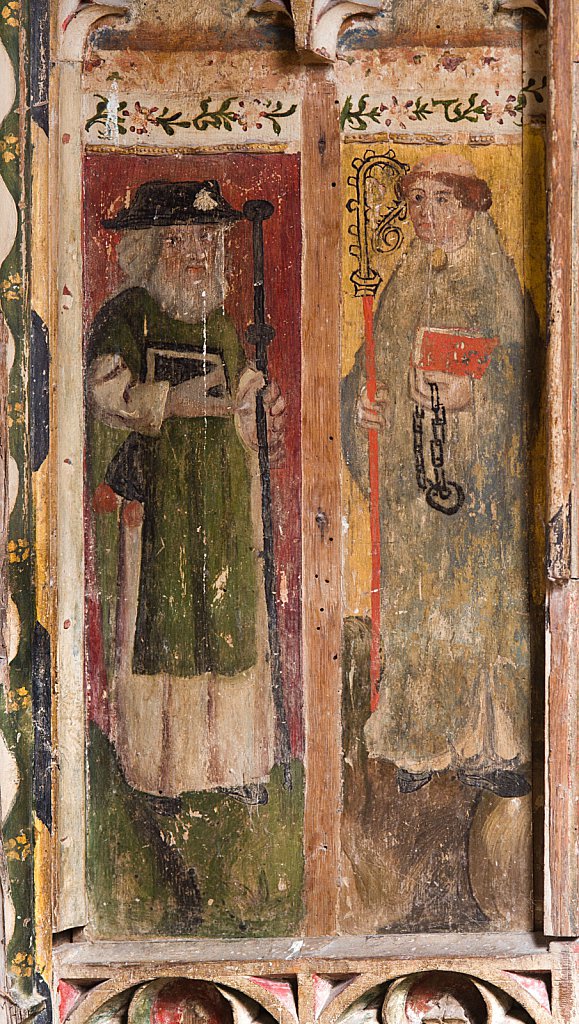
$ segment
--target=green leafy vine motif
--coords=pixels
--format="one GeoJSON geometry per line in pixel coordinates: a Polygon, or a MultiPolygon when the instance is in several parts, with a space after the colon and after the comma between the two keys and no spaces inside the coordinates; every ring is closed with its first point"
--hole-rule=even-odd
{"type": "Polygon", "coordinates": [[[462,103],[458,98],[431,100],[433,107],[440,106],[444,108],[444,112],[445,120],[451,123],[458,123],[465,120],[474,123],[478,122],[479,116],[485,116],[485,107],[484,103],[477,104],[478,93],[474,93],[470,95],[467,104],[462,103]]]}
{"type": "Polygon", "coordinates": [[[543,76],[541,84],[537,85],[536,79],[530,77],[525,86],[523,86],[517,97],[510,96],[508,102],[515,102],[512,108],[513,114],[510,116],[519,116],[518,125],[522,125],[522,120],[523,112],[527,106],[530,97],[532,96],[536,103],[540,104],[544,102],[544,91],[547,85],[547,77],[543,76]]]}
{"type": "Polygon", "coordinates": [[[237,112],[230,109],[236,97],[232,97],[226,98],[216,110],[210,111],[210,106],[212,99],[210,96],[200,101],[201,113],[191,120],[191,126],[199,131],[205,131],[209,128],[220,129],[222,128],[227,131],[231,131],[233,123],[239,120],[241,115],[237,112]]]}
{"type": "MultiPolygon", "coordinates": [[[[95,114],[85,122],[85,129],[88,133],[93,126],[100,126],[105,130],[110,123],[109,116],[109,100],[105,97],[101,95],[96,95],[98,100],[95,114]]],[[[127,102],[123,102],[118,105],[116,117],[116,130],[121,134],[126,134],[127,130],[124,125],[123,118],[126,116],[125,111],[127,106],[127,102]]],[[[107,131],[99,131],[98,134],[101,139],[107,137],[107,131]]]]}
{"type": "Polygon", "coordinates": [[[167,135],[171,136],[175,134],[175,128],[186,128],[190,127],[191,122],[179,119],[183,116],[181,111],[171,114],[166,106],[160,111],[158,107],[144,107],[138,101],[134,103],[134,107],[131,111],[126,100],[115,104],[105,97],[97,94],[98,101],[95,114],[86,121],[85,128],[87,132],[95,125],[99,126],[98,136],[105,139],[111,135],[111,119],[115,118],[115,130],[120,135],[124,135],[130,132],[140,135],[149,133],[149,126],[159,126],[167,135]]]}
{"type": "Polygon", "coordinates": [[[295,102],[286,107],[283,100],[255,99],[246,107],[246,103],[233,95],[213,104],[212,96],[207,96],[199,102],[200,111],[189,120],[184,120],[181,110],[171,114],[167,105],[161,109],[157,106],[145,107],[137,100],[130,109],[127,101],[118,101],[115,96],[108,97],[95,93],[97,102],[95,112],[84,124],[87,132],[97,125],[99,137],[104,139],[116,134],[121,135],[131,133],[147,136],[152,128],[160,128],[168,136],[174,135],[176,129],[193,129],[204,133],[207,129],[231,131],[236,124],[245,133],[251,126],[261,130],[265,122],[270,122],[274,135],[280,135],[282,130],[281,119],[289,118],[298,110],[295,102]]]}
{"type": "Polygon", "coordinates": [[[342,131],[346,128],[359,132],[371,130],[373,123],[385,128],[397,124],[405,130],[408,122],[425,122],[434,115],[442,113],[445,121],[452,124],[463,122],[478,123],[481,118],[487,122],[494,119],[500,125],[510,118],[518,128],[522,125],[523,112],[531,100],[542,105],[547,81],[545,76],[539,84],[535,78],[530,77],[519,93],[510,95],[504,101],[479,98],[479,93],[475,92],[469,95],[468,99],[452,98],[431,98],[430,102],[421,95],[414,99],[400,100],[395,95],[373,106],[369,104],[369,94],[363,94],[356,105],[351,95],[346,98],[340,116],[340,124],[342,131]]]}
{"type": "Polygon", "coordinates": [[[365,94],[360,97],[357,110],[353,109],[352,96],[348,96],[343,107],[340,118],[340,127],[343,131],[346,125],[357,131],[364,131],[367,129],[369,120],[379,125],[381,112],[378,106],[367,110],[367,101],[370,94],[365,94]]]}
{"type": "Polygon", "coordinates": [[[415,101],[409,115],[411,119],[420,121],[425,120],[434,112],[428,107],[427,101],[423,102],[421,95],[415,101]]]}
{"type": "Polygon", "coordinates": [[[186,120],[179,120],[182,115],[180,111],[170,115],[167,107],[164,107],[162,112],[155,117],[153,123],[161,127],[166,134],[170,136],[175,134],[175,128],[186,128],[190,127],[191,122],[186,120]]]}
{"type": "Polygon", "coordinates": [[[273,101],[269,100],[264,103],[265,109],[260,114],[260,118],[266,119],[270,121],[274,134],[279,135],[281,132],[281,126],[278,119],[289,117],[294,114],[297,108],[297,104],[292,104],[287,110],[283,111],[283,104],[280,100],[276,101],[276,106],[272,109],[267,109],[271,107],[273,101]]]}

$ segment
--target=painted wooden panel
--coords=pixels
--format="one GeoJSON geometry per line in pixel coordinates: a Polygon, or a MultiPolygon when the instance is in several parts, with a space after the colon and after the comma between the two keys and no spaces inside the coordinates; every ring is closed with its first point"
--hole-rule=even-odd
{"type": "Polygon", "coordinates": [[[543,160],[541,137],[528,129],[524,140],[490,140],[485,147],[452,142],[350,144],[344,147],[345,245],[349,251],[344,289],[342,421],[344,457],[346,619],[344,633],[344,814],[342,838],[346,879],[342,912],[348,928],[371,931],[530,928],[533,922],[532,781],[532,718],[542,681],[541,471],[544,455],[541,403],[544,321],[544,281],[527,259],[527,235],[544,250],[543,209],[526,207],[520,183],[527,163],[540,178],[543,160]]]}
{"type": "Polygon", "coordinates": [[[0,631],[5,700],[0,709],[0,1021],[136,1022],[142,1020],[363,1024],[430,1021],[571,1023],[577,1016],[577,942],[550,944],[531,927],[572,935],[576,915],[574,654],[573,409],[571,125],[568,108],[577,39],[570,2],[557,7],[551,38],[557,102],[551,104],[551,347],[544,401],[542,371],[546,280],[542,119],[548,99],[539,11],[523,20],[506,4],[300,0],[201,0],[193,9],[165,0],[78,5],[76,0],[10,0],[0,8],[0,251],[0,467],[3,490],[0,631]],[[549,493],[548,750],[543,754],[544,493],[549,493]],[[543,817],[547,823],[545,878],[540,865],[543,817]],[[545,431],[550,430],[549,480],[544,473],[545,431]],[[544,761],[549,804],[542,811],[544,761]]]}
{"type": "MultiPolygon", "coordinates": [[[[531,743],[540,736],[541,641],[542,361],[545,327],[544,212],[525,187],[529,177],[542,182],[543,53],[537,37],[525,48],[359,49],[353,59],[304,79],[264,54],[250,93],[242,75],[254,68],[250,55],[226,58],[217,84],[215,51],[183,68],[171,52],[123,55],[106,33],[83,68],[86,453],[87,657],[90,717],[88,874],[95,934],[279,934],[279,929],[333,932],[526,929],[534,923],[531,743]],[[195,396],[210,363],[205,405],[219,406],[249,372],[247,345],[230,367],[216,318],[194,338],[194,322],[227,281],[224,307],[239,340],[253,318],[250,225],[237,214],[253,199],[272,201],[275,213],[264,222],[265,291],[275,339],[268,351],[285,441],[272,466],[276,617],[281,671],[277,709],[263,573],[239,552],[261,549],[257,452],[243,452],[247,483],[228,499],[243,511],[234,524],[219,482],[194,469],[197,512],[174,437],[161,459],[159,433],[182,430],[171,412],[172,388],[187,386],[195,396]],[[213,282],[194,315],[183,268],[201,261],[212,267],[213,282]],[[290,745],[294,776],[302,757],[304,725],[308,765],[304,837],[301,779],[286,791],[290,745]],[[319,199],[329,259],[307,203],[300,208],[300,187],[319,199]],[[343,468],[339,496],[337,451],[341,345],[343,468]],[[343,214],[342,280],[332,231],[343,214]],[[368,347],[373,333],[377,407],[372,404],[368,347]],[[308,671],[302,722],[301,643],[308,671]],[[343,630],[341,698],[335,641],[343,630]],[[237,860],[256,844],[261,853],[250,867],[237,860]],[[342,699],[342,752],[337,748],[337,710],[342,699]],[[143,355],[132,365],[136,322],[143,355]],[[338,189],[338,132],[341,136],[342,190],[338,189]],[[367,430],[375,410],[381,433],[367,430]],[[306,917],[302,920],[304,848],[306,917]],[[264,664],[250,649],[256,636],[264,664]],[[193,529],[203,543],[183,542],[193,529]],[[300,520],[300,476],[306,520],[300,520]],[[323,301],[311,288],[322,281],[323,301]]],[[[259,447],[240,410],[227,445],[259,447]]],[[[226,445],[219,464],[231,475],[234,460],[226,445]]]]}
{"type": "Polygon", "coordinates": [[[84,172],[85,211],[86,433],[87,666],[90,715],[89,766],[89,874],[95,929],[98,934],[268,934],[296,930],[301,918],[303,780],[300,648],[300,208],[299,157],[285,154],[136,155],[96,151],[87,153],[84,172]],[[256,427],[256,401],[268,426],[265,441],[256,427]]]}

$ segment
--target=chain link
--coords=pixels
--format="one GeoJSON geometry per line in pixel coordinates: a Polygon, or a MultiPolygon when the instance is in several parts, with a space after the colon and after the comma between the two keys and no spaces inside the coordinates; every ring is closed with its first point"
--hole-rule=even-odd
{"type": "Polygon", "coordinates": [[[414,408],[413,419],[413,446],[417,484],[420,490],[425,491],[427,487],[424,459],[423,442],[423,427],[424,411],[422,407],[416,404],[414,408]]]}
{"type": "Polygon", "coordinates": [[[445,405],[440,401],[438,384],[430,382],[432,440],[430,442],[430,454],[433,471],[434,480],[427,478],[425,469],[423,443],[423,429],[424,409],[416,402],[413,415],[413,446],[417,486],[422,491],[426,491],[426,499],[431,507],[448,515],[456,513],[464,502],[464,493],[461,486],[451,481],[447,483],[444,459],[444,445],[446,441],[446,427],[447,421],[445,405]]]}
{"type": "Polygon", "coordinates": [[[430,443],[431,460],[435,475],[436,483],[446,490],[446,486],[444,462],[444,444],[446,440],[446,408],[440,401],[438,386],[436,383],[430,383],[432,418],[432,428],[433,438],[430,443]]]}

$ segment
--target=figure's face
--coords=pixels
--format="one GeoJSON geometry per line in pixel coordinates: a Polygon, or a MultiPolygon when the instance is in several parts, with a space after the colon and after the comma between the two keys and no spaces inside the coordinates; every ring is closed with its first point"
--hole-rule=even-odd
{"type": "Polygon", "coordinates": [[[225,290],[224,253],[224,228],[219,226],[187,224],[168,227],[161,231],[158,257],[151,279],[155,292],[161,301],[185,319],[211,311],[223,303],[225,290]]]}
{"type": "Polygon", "coordinates": [[[163,230],[161,237],[161,244],[158,262],[166,274],[179,279],[185,286],[200,288],[210,288],[220,269],[219,258],[222,252],[223,230],[215,225],[173,225],[163,230]]]}
{"type": "Polygon", "coordinates": [[[417,178],[409,191],[407,200],[409,213],[416,235],[423,241],[446,250],[451,251],[463,245],[468,237],[469,228],[473,217],[473,211],[463,206],[455,195],[452,187],[435,178],[426,175],[422,178],[417,178]]]}

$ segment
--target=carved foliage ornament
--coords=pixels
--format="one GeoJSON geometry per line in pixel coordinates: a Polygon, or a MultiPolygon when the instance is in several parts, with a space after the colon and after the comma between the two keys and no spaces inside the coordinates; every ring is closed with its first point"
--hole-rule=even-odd
{"type": "Polygon", "coordinates": [[[512,1021],[531,1020],[526,1015],[520,1018],[521,1008],[516,1006],[510,996],[478,978],[444,972],[430,972],[425,974],[413,974],[395,981],[388,990],[383,1004],[382,1015],[383,1024],[507,1024],[512,1021]],[[516,1015],[511,1017],[511,1009],[516,1015]]]}
{"type": "Polygon", "coordinates": [[[293,20],[297,50],[309,53],[322,61],[335,61],[338,37],[345,21],[355,16],[365,15],[374,16],[383,9],[382,0],[257,0],[252,9],[255,13],[283,13],[293,20]]]}
{"type": "MultiPolygon", "coordinates": [[[[273,1024],[273,1014],[281,1021],[300,1020],[289,979],[271,978],[238,978],[235,990],[230,984],[178,977],[162,977],[121,991],[111,998],[110,990],[99,1006],[87,1015],[72,986],[64,985],[71,993],[66,997],[60,982],[61,1020],[76,1024],[273,1024]],[[255,982],[264,990],[263,1001],[255,989],[255,982]]],[[[375,987],[370,987],[339,1016],[337,1024],[545,1024],[552,1019],[544,981],[534,980],[541,990],[532,1000],[523,999],[526,1009],[512,996],[495,985],[471,975],[449,971],[427,971],[412,973],[375,987]],[[536,1013],[530,1008],[536,1002],[536,1013]]],[[[317,1020],[323,1024],[326,1006],[333,1020],[332,997],[344,988],[344,978],[326,978],[326,1002],[317,1010],[317,1020]]],[[[314,982],[322,980],[314,974],[314,982]]]]}
{"type": "Polygon", "coordinates": [[[508,11],[527,10],[534,12],[547,19],[547,0],[540,0],[540,3],[535,0],[502,0],[499,4],[500,9],[508,11]]]}

